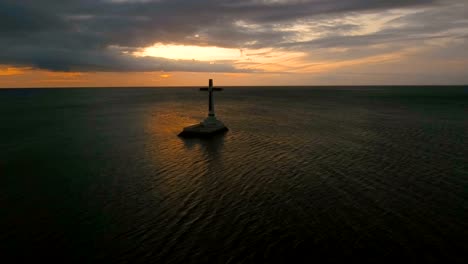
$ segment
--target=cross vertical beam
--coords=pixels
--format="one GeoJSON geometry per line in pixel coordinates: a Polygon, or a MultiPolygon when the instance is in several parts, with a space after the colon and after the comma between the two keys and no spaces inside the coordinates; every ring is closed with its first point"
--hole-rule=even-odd
{"type": "Polygon", "coordinates": [[[214,108],[213,97],[213,80],[211,79],[209,79],[209,111],[209,116],[215,116],[214,108]]]}

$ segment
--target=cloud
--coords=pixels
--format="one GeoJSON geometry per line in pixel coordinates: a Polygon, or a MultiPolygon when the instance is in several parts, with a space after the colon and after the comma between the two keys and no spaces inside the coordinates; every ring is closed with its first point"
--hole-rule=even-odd
{"type": "Polygon", "coordinates": [[[0,76],[5,76],[20,75],[24,73],[24,70],[28,70],[27,68],[25,69],[13,67],[0,67],[0,76]]]}
{"type": "Polygon", "coordinates": [[[442,38],[464,38],[468,32],[468,21],[465,17],[468,8],[454,8],[454,6],[445,6],[416,12],[400,16],[387,22],[384,28],[376,32],[368,34],[350,36],[337,34],[306,42],[300,42],[290,43],[291,46],[306,46],[316,48],[346,47],[363,46],[369,46],[378,44],[410,42],[416,40],[428,40],[442,38]]]}
{"type": "MultiPolygon", "coordinates": [[[[382,0],[257,0],[241,1],[219,0],[62,0],[1,0],[0,5],[0,50],[0,64],[27,67],[57,71],[107,72],[142,71],[244,72],[253,71],[247,67],[243,68],[233,61],[210,62],[133,56],[131,54],[155,43],[259,49],[266,48],[307,52],[312,56],[317,49],[344,48],[356,51],[355,56],[371,56],[388,48],[370,48],[366,53],[362,47],[392,43],[392,51],[401,47],[401,42],[414,42],[441,38],[466,36],[466,6],[463,1],[405,0],[386,1],[382,0]],[[374,32],[367,32],[363,22],[352,18],[372,14],[394,15],[393,10],[413,9],[420,11],[398,16],[386,22],[374,32]],[[454,10],[455,5],[461,7],[454,10]]],[[[350,52],[341,52],[342,59],[353,56],[350,52]]]]}

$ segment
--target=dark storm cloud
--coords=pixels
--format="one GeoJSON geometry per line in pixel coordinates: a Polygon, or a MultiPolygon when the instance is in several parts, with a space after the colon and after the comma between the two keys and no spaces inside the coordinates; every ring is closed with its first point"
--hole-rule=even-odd
{"type": "MultiPolygon", "coordinates": [[[[158,42],[179,44],[214,45],[223,47],[240,48],[250,45],[257,48],[277,45],[294,36],[297,32],[276,30],[282,25],[293,24],[297,21],[318,16],[336,16],[350,12],[363,12],[413,6],[434,4],[434,0],[398,0],[394,1],[378,0],[347,0],[275,1],[259,0],[245,1],[211,0],[161,0],[157,1],[131,0],[65,0],[0,0],[0,64],[28,66],[57,71],[190,71],[249,71],[236,68],[228,63],[212,64],[203,62],[131,56],[127,53],[158,42]],[[241,23],[259,25],[261,31],[243,27],[241,23]],[[194,38],[194,34],[200,34],[201,38],[194,38]],[[127,51],[126,55],[120,51],[127,51]]],[[[337,36],[328,37],[315,42],[293,44],[296,48],[301,45],[309,47],[341,45],[340,43],[356,45],[393,37],[394,32],[382,32],[377,36],[369,36],[368,39],[348,38],[344,40],[337,36]]],[[[350,30],[357,26],[350,24],[329,25],[329,30],[342,31],[350,30]]],[[[292,45],[287,43],[279,47],[286,48],[292,45]]]]}

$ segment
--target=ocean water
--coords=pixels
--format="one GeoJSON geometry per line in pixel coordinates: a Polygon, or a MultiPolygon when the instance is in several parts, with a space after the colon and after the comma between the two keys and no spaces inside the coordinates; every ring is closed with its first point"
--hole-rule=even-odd
{"type": "Polygon", "coordinates": [[[303,263],[358,260],[428,262],[466,261],[468,246],[468,107],[468,87],[274,87],[228,88],[215,94],[216,114],[231,130],[213,139],[182,139],[176,136],[184,126],[197,123],[207,115],[207,94],[191,88],[49,89],[22,89],[0,90],[0,255],[3,259],[60,261],[67,263],[268,263],[276,262],[303,263]]]}

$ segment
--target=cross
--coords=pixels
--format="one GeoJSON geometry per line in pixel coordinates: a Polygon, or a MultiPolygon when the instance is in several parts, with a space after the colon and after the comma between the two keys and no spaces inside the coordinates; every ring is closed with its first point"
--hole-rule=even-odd
{"type": "Polygon", "coordinates": [[[209,79],[209,87],[207,88],[200,88],[200,91],[208,91],[209,93],[209,112],[208,116],[214,118],[215,116],[214,108],[213,95],[213,91],[220,91],[224,90],[221,88],[217,88],[213,87],[213,80],[211,79],[209,79]]]}

